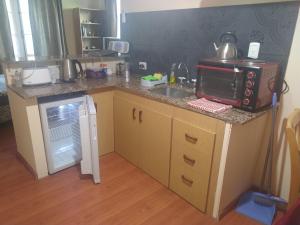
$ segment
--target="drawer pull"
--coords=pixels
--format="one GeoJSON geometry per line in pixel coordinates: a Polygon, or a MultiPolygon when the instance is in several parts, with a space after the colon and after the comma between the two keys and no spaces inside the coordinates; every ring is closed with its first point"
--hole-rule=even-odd
{"type": "Polygon", "coordinates": [[[189,185],[187,186],[192,186],[193,185],[193,181],[187,178],[183,175],[181,177],[184,184],[189,185]]]}
{"type": "Polygon", "coordinates": [[[187,141],[193,144],[196,144],[198,140],[198,138],[193,137],[186,133],[185,136],[186,141],[187,141]]]}
{"type": "Polygon", "coordinates": [[[143,111],[139,111],[139,123],[142,123],[143,119],[142,121],[142,117],[143,111]]]}
{"type": "Polygon", "coordinates": [[[135,114],[136,110],[136,108],[133,108],[132,111],[132,119],[135,120],[136,118],[135,114]]]}
{"type": "Polygon", "coordinates": [[[196,161],[196,160],[190,158],[184,154],[183,157],[184,161],[188,164],[192,166],[194,166],[194,165],[196,161]]]}

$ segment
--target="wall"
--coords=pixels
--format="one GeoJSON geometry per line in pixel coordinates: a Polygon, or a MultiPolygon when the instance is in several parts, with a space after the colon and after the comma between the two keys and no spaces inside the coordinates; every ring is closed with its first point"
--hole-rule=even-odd
{"type": "Polygon", "coordinates": [[[148,1],[132,0],[122,0],[122,9],[126,12],[135,12],[154,11],[167,10],[182,9],[193,8],[206,7],[225,6],[232,5],[255,4],[264,3],[279,2],[283,2],[294,1],[292,0],[237,0],[196,0],[163,0],[165,1],[157,0],[148,1]]]}
{"type": "Polygon", "coordinates": [[[278,135],[278,140],[277,148],[279,151],[279,162],[277,166],[278,182],[280,186],[279,192],[283,197],[287,199],[289,191],[290,167],[290,159],[288,149],[286,142],[284,133],[285,127],[286,119],[291,112],[296,108],[300,108],[300,92],[299,83],[300,72],[299,68],[300,50],[300,13],[299,13],[291,50],[285,78],[290,87],[290,91],[285,95],[283,97],[281,101],[278,123],[279,130],[278,135]]]}
{"type": "Polygon", "coordinates": [[[81,8],[99,9],[103,9],[105,8],[105,4],[104,0],[62,0],[63,9],[71,9],[80,7],[81,8]]]}
{"type": "Polygon", "coordinates": [[[238,39],[237,45],[240,51],[247,55],[249,44],[252,41],[258,41],[262,43],[260,53],[260,59],[276,61],[280,62],[284,73],[289,53],[298,12],[299,3],[291,2],[289,3],[282,3],[220,7],[169,10],[165,11],[137,12],[126,14],[126,23],[122,24],[122,39],[129,41],[131,45],[130,54],[131,66],[132,72],[140,74],[152,73],[158,71],[170,73],[170,68],[173,63],[183,62],[187,64],[192,74],[196,74],[196,66],[200,59],[215,57],[215,52],[213,42],[219,43],[219,39],[222,33],[229,31],[233,31],[238,39]],[[138,61],[147,61],[149,70],[145,71],[138,70],[138,61]]]}

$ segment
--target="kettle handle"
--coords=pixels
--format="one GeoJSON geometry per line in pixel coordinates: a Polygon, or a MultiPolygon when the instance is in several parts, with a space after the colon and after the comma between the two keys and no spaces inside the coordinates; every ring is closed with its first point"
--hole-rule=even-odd
{"type": "Polygon", "coordinates": [[[78,65],[80,70],[81,75],[83,76],[83,69],[81,64],[78,60],[74,59],[73,62],[73,63],[78,65]]]}
{"type": "Polygon", "coordinates": [[[223,38],[228,35],[228,36],[232,36],[234,40],[234,43],[237,43],[238,40],[236,36],[233,32],[229,31],[224,33],[220,36],[220,42],[222,43],[223,42],[223,38]]]}

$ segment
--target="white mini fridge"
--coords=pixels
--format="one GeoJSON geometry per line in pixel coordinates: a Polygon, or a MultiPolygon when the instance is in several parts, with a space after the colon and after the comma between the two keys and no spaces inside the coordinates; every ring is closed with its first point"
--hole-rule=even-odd
{"type": "Polygon", "coordinates": [[[95,183],[100,183],[99,155],[98,150],[97,132],[96,109],[92,97],[87,95],[83,95],[78,97],[62,99],[63,97],[44,98],[39,105],[41,116],[46,154],[49,174],[52,174],[76,164],[80,163],[82,174],[92,174],[95,183]]]}

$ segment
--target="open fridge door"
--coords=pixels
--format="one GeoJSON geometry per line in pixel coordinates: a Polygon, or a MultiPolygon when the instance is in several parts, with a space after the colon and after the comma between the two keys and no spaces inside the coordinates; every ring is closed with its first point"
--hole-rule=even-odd
{"type": "Polygon", "coordinates": [[[93,175],[94,183],[100,183],[100,177],[99,158],[98,149],[97,132],[96,111],[93,100],[91,96],[86,96],[86,106],[83,106],[80,112],[80,117],[81,135],[82,149],[81,172],[83,174],[89,174],[93,175]]]}

